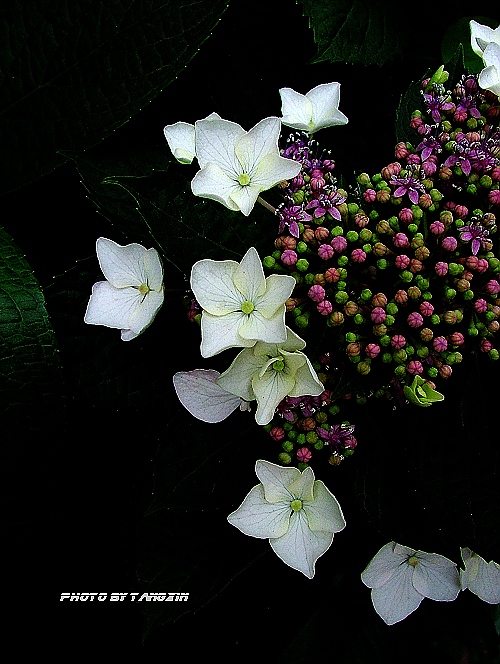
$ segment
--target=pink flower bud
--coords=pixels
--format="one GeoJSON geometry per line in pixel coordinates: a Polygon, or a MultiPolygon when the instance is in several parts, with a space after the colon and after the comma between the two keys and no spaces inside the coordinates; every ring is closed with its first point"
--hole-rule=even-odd
{"type": "Polygon", "coordinates": [[[398,255],[395,260],[395,264],[397,268],[403,270],[407,268],[410,263],[410,259],[407,255],[401,254],[403,255],[398,255]]]}
{"type": "Polygon", "coordinates": [[[435,267],[435,271],[438,276],[444,276],[447,274],[448,270],[448,264],[444,262],[438,262],[435,267]]]}
{"type": "Polygon", "coordinates": [[[337,268],[331,267],[326,270],[324,276],[326,282],[329,283],[334,283],[340,280],[340,274],[337,268]]]}
{"type": "Polygon", "coordinates": [[[413,213],[411,209],[407,208],[403,208],[399,213],[398,217],[401,222],[409,224],[413,221],[413,213]]]}
{"type": "Polygon", "coordinates": [[[363,194],[363,198],[365,202],[371,203],[375,201],[376,199],[376,191],[373,189],[367,189],[363,194]]]}
{"type": "Polygon", "coordinates": [[[372,311],[370,317],[374,324],[379,324],[383,323],[386,319],[387,315],[385,311],[385,310],[380,307],[375,307],[372,311]]]}
{"type": "Polygon", "coordinates": [[[386,180],[390,180],[393,175],[399,175],[401,168],[401,164],[397,162],[393,162],[382,168],[381,173],[382,177],[386,180]]]}
{"type": "Polygon", "coordinates": [[[391,345],[397,350],[401,349],[405,346],[406,342],[406,340],[404,336],[399,334],[395,334],[391,339],[391,345]]]}
{"type": "Polygon", "coordinates": [[[483,258],[479,258],[478,261],[476,270],[480,273],[485,273],[489,266],[487,260],[483,258]]]}
{"type": "Polygon", "coordinates": [[[372,359],[376,357],[380,352],[380,346],[377,346],[379,345],[373,343],[369,343],[365,349],[366,356],[372,359]]]}
{"type": "Polygon", "coordinates": [[[451,236],[446,236],[442,241],[442,247],[447,251],[455,251],[458,243],[455,237],[451,236]]]}
{"type": "Polygon", "coordinates": [[[328,260],[332,258],[334,254],[334,250],[332,246],[327,244],[321,244],[318,248],[318,256],[323,260],[328,260]]]}
{"type": "Polygon", "coordinates": [[[423,324],[423,318],[421,314],[417,312],[412,312],[407,318],[408,325],[413,328],[418,328],[422,326],[423,324]]]}
{"type": "Polygon", "coordinates": [[[326,295],[325,290],[321,285],[316,284],[311,287],[308,292],[308,296],[315,302],[320,302],[324,300],[326,295]]]}
{"type": "Polygon", "coordinates": [[[464,219],[467,217],[468,213],[468,208],[462,205],[457,205],[454,210],[456,217],[460,219],[464,219]]]}
{"type": "Polygon", "coordinates": [[[346,249],[347,245],[347,240],[342,236],[337,236],[332,239],[330,244],[337,253],[341,253],[346,249]]]}
{"type": "Polygon", "coordinates": [[[276,441],[280,441],[284,439],[285,435],[285,430],[280,427],[273,427],[270,431],[270,436],[276,441]]]}
{"type": "Polygon", "coordinates": [[[480,350],[483,352],[489,352],[492,348],[493,347],[490,341],[486,339],[482,339],[480,343],[480,350]]]}
{"type": "Polygon", "coordinates": [[[274,243],[277,249],[284,250],[288,249],[293,250],[296,248],[297,240],[292,236],[279,236],[274,243]]]}
{"type": "Polygon", "coordinates": [[[360,248],[357,248],[352,251],[351,256],[352,261],[356,263],[363,263],[366,259],[366,255],[365,251],[360,248]]]}
{"type": "Polygon", "coordinates": [[[399,289],[396,293],[394,298],[396,303],[399,305],[403,305],[407,303],[408,299],[408,295],[406,291],[399,289]]]}
{"type": "Polygon", "coordinates": [[[455,332],[450,335],[449,340],[452,345],[459,346],[463,344],[464,342],[464,337],[462,333],[458,332],[455,332]]]}
{"type": "Polygon", "coordinates": [[[347,355],[351,357],[355,357],[359,355],[361,351],[361,349],[360,344],[356,342],[352,342],[347,345],[346,350],[347,355]]]}
{"type": "Polygon", "coordinates": [[[488,199],[491,204],[496,205],[500,205],[500,189],[494,189],[496,190],[491,190],[488,194],[488,199]]]}
{"type": "Polygon", "coordinates": [[[396,247],[401,248],[409,247],[410,243],[407,237],[404,233],[396,233],[393,238],[393,242],[396,247]]]}
{"type": "Polygon", "coordinates": [[[488,281],[484,288],[484,291],[489,294],[495,294],[499,293],[500,289],[500,285],[499,282],[494,279],[493,279],[489,281],[488,281]]]}
{"type": "Polygon", "coordinates": [[[402,159],[406,158],[409,153],[405,143],[404,142],[400,142],[396,145],[395,150],[395,157],[398,159],[402,159]]]}
{"type": "Polygon", "coordinates": [[[298,259],[298,257],[295,251],[286,249],[281,256],[281,260],[283,264],[290,267],[296,264],[298,259]]]}
{"type": "Polygon", "coordinates": [[[409,270],[413,273],[417,273],[421,271],[423,269],[423,265],[421,261],[415,258],[410,260],[409,270]]]}
{"type": "Polygon", "coordinates": [[[306,447],[303,447],[298,450],[297,449],[296,455],[299,462],[303,463],[307,463],[312,458],[312,454],[310,450],[306,447]]]}
{"type": "Polygon", "coordinates": [[[332,313],[333,307],[331,302],[327,300],[323,300],[317,304],[317,308],[318,312],[322,315],[328,315],[332,313]]]}
{"type": "Polygon", "coordinates": [[[430,316],[432,315],[434,311],[434,306],[429,302],[425,301],[420,304],[420,312],[421,312],[423,316],[430,316]]]}
{"type": "Polygon", "coordinates": [[[443,352],[447,349],[448,343],[445,337],[441,336],[437,337],[433,340],[433,347],[436,352],[443,352]]]}
{"type": "Polygon", "coordinates": [[[474,308],[477,313],[484,313],[487,309],[487,302],[483,299],[482,298],[477,300],[474,304],[474,308]]]}
{"type": "Polygon", "coordinates": [[[432,234],[436,235],[440,235],[445,232],[445,227],[443,223],[440,221],[434,221],[434,222],[430,224],[429,228],[432,234]]]}
{"type": "Polygon", "coordinates": [[[406,367],[406,369],[410,374],[415,375],[419,375],[423,373],[423,367],[420,361],[416,360],[411,360],[406,367]]]}
{"type": "Polygon", "coordinates": [[[452,367],[448,365],[444,364],[446,365],[442,365],[439,369],[439,375],[443,378],[449,378],[452,374],[452,367]]]}
{"type": "Polygon", "coordinates": [[[321,242],[328,238],[329,234],[329,230],[325,227],[319,226],[314,231],[314,235],[316,239],[317,240],[321,242]]]}

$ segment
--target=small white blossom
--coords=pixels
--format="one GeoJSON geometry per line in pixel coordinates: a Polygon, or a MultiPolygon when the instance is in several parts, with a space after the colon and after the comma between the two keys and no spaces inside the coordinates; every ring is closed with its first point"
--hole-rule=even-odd
{"type": "Polygon", "coordinates": [[[243,411],[251,409],[249,404],[243,400],[226,391],[215,382],[220,375],[219,371],[213,370],[196,369],[188,372],[177,372],[173,377],[174,388],[181,403],[193,416],[202,421],[209,423],[218,423],[225,419],[238,408],[243,411]]]}
{"type": "Polygon", "coordinates": [[[305,354],[299,351],[305,347],[305,342],[287,327],[287,339],[282,343],[268,343],[259,341],[253,347],[244,349],[238,354],[229,368],[217,379],[217,383],[223,388],[247,401],[257,400],[256,422],[260,425],[266,425],[272,420],[277,406],[285,396],[298,397],[307,395],[318,396],[324,391],[324,387],[305,354]]]}
{"type": "Polygon", "coordinates": [[[368,565],[361,575],[362,582],[372,589],[371,594],[372,603],[377,613],[387,624],[392,625],[402,620],[417,609],[424,597],[439,601],[453,601],[460,591],[460,581],[456,565],[449,559],[437,554],[422,552],[391,542],[381,548],[368,565]]]}
{"type": "Polygon", "coordinates": [[[340,94],[340,85],[337,81],[332,83],[322,84],[317,86],[304,95],[297,92],[290,88],[281,88],[279,92],[282,100],[282,121],[286,126],[312,134],[320,129],[332,126],[347,124],[348,118],[338,110],[340,94]]]}
{"type": "Polygon", "coordinates": [[[157,251],[153,248],[147,250],[141,245],[134,243],[122,246],[108,239],[100,237],[97,241],[97,254],[99,263],[106,280],[94,284],[84,319],[85,323],[121,329],[121,338],[125,341],[135,338],[150,325],[163,302],[164,297],[162,265],[157,251]]]}
{"type": "Polygon", "coordinates": [[[341,531],[346,525],[340,506],[334,496],[320,480],[315,480],[313,470],[308,466],[302,473],[296,468],[278,466],[265,460],[257,460],[255,470],[260,483],[251,489],[238,509],[228,516],[228,521],[246,535],[263,539],[269,539],[272,549],[285,564],[301,572],[311,579],[315,573],[315,562],[331,546],[334,534],[341,531]]]}
{"type": "Polygon", "coordinates": [[[280,342],[286,340],[285,321],[285,302],[290,296],[295,284],[294,278],[289,275],[272,275],[265,277],[261,261],[255,248],[252,247],[247,251],[240,264],[233,260],[217,261],[210,259],[203,259],[194,264],[191,275],[191,287],[197,301],[202,308],[201,329],[202,336],[201,347],[201,355],[206,358],[232,347],[251,347],[259,340],[270,342],[280,342]]]}
{"type": "Polygon", "coordinates": [[[484,60],[485,68],[479,73],[478,82],[481,88],[488,90],[500,96],[500,26],[494,29],[476,22],[477,21],[470,21],[471,41],[471,46],[474,52],[484,60]]]}
{"type": "Polygon", "coordinates": [[[500,604],[500,565],[493,561],[488,562],[479,555],[467,548],[462,548],[461,552],[465,567],[465,570],[460,569],[460,575],[461,585],[463,590],[468,589],[484,601],[490,604],[500,604]]]}
{"type": "Polygon", "coordinates": [[[215,200],[221,203],[231,210],[240,211],[246,216],[250,214],[260,193],[273,187],[280,182],[293,178],[300,172],[301,166],[298,162],[280,156],[278,142],[281,126],[280,120],[274,116],[263,120],[247,132],[238,124],[217,117],[213,115],[195,123],[195,152],[201,169],[195,176],[191,184],[192,191],[195,195],[215,200]]]}

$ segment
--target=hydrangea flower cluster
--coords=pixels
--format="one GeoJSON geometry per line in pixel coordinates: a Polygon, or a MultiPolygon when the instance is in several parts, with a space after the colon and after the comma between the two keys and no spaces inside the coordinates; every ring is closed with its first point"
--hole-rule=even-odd
{"type": "Polygon", "coordinates": [[[477,352],[497,361],[499,357],[497,332],[500,326],[500,261],[492,248],[500,202],[500,106],[498,96],[479,87],[476,75],[464,76],[452,87],[445,87],[447,75],[441,67],[433,77],[422,82],[422,109],[414,111],[410,124],[416,135],[413,143],[397,143],[394,160],[372,176],[362,172],[357,178],[357,188],[349,192],[339,188],[332,174],[335,162],[306,135],[292,135],[282,154],[303,164],[299,175],[282,186],[284,202],[277,212],[280,220],[274,252],[262,260],[268,271],[294,276],[297,285],[286,304],[288,324],[307,339],[322,327],[327,329],[314,366],[326,389],[314,413],[306,413],[307,403],[283,402],[269,428],[270,436],[282,442],[281,462],[309,461],[314,451],[330,444],[332,464],[353,453],[355,443],[352,424],[328,422],[339,411],[338,398],[351,395],[334,393],[339,369],[366,377],[366,385],[355,394],[361,402],[371,395],[399,397],[425,407],[442,398],[435,385],[450,377],[466,352],[477,352]]]}

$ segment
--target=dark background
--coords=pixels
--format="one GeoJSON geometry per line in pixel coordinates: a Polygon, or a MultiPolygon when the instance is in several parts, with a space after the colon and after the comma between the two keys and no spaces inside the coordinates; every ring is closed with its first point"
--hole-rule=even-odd
{"type": "MultiPolygon", "coordinates": [[[[117,398],[110,381],[108,397],[74,383],[81,357],[71,347],[76,334],[82,334],[92,347],[119,334],[114,330],[85,329],[77,333],[74,320],[83,317],[92,284],[101,277],[94,252],[96,238],[103,235],[123,244],[133,240],[99,214],[87,196],[74,165],[70,161],[49,175],[3,198],[3,224],[25,254],[45,292],[48,310],[59,341],[68,391],[65,428],[42,440],[22,431],[6,450],[4,543],[8,553],[5,569],[10,597],[18,593],[8,621],[4,621],[4,640],[15,639],[20,653],[28,649],[52,654],[53,659],[71,658],[88,647],[96,659],[106,656],[157,657],[210,655],[222,661],[244,655],[297,663],[325,653],[332,662],[381,662],[426,660],[455,663],[500,661],[490,608],[470,593],[462,593],[453,604],[425,601],[417,612],[398,625],[387,628],[375,613],[358,575],[380,546],[390,540],[370,522],[370,506],[363,511],[349,504],[349,488],[355,480],[356,456],[337,471],[335,494],[360,538],[356,548],[339,533],[330,552],[317,563],[324,574],[313,582],[284,566],[265,543],[231,531],[224,542],[232,557],[252,555],[256,560],[207,605],[153,631],[142,644],[144,622],[137,605],[129,603],[59,603],[60,592],[139,592],[137,569],[148,550],[141,526],[158,481],[157,464],[164,461],[166,439],[161,434],[163,420],[172,436],[172,421],[182,416],[171,385],[171,375],[196,363],[197,333],[183,318],[182,291],[187,283],[180,274],[166,265],[166,286],[180,289],[180,295],[168,298],[153,327],[131,344],[115,343],[114,369],[134,359],[142,369],[132,380],[152,380],[150,399],[117,398]],[[74,285],[76,273],[81,290],[61,305],[59,284],[68,270],[74,285]]],[[[395,110],[410,81],[419,79],[428,67],[441,65],[439,43],[453,11],[458,18],[468,13],[453,3],[446,4],[425,35],[415,35],[415,51],[382,67],[308,62],[317,54],[311,32],[299,6],[285,1],[273,3],[264,16],[251,5],[233,2],[208,41],[178,79],[131,120],[103,142],[110,153],[149,147],[167,151],[162,126],[181,120],[192,122],[214,111],[248,129],[265,116],[280,114],[279,87],[287,86],[304,93],[319,83],[341,81],[340,109],[349,117],[349,125],[322,131],[320,141],[332,149],[339,170],[347,175],[360,167],[372,173],[393,159],[395,110]]],[[[252,448],[241,454],[242,477],[233,481],[231,500],[237,504],[256,481],[252,471],[257,456],[252,448]]],[[[373,446],[382,442],[368,425],[359,424],[359,436],[373,446]]],[[[204,525],[193,524],[203,538],[211,514],[199,513],[204,525]]],[[[401,5],[402,30],[412,18],[401,5]]],[[[177,446],[190,445],[189,436],[178,436],[177,446]]],[[[395,495],[404,477],[394,477],[395,495]]],[[[404,427],[404,415],[391,425],[404,427]]],[[[456,551],[439,550],[445,555],[456,557],[456,551]]],[[[197,586],[186,588],[195,599],[197,586]]],[[[432,11],[429,7],[414,7],[414,11],[432,11]]]]}

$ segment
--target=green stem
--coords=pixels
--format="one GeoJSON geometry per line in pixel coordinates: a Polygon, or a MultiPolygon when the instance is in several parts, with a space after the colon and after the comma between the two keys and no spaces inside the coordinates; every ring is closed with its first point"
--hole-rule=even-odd
{"type": "Polygon", "coordinates": [[[263,206],[274,214],[276,214],[276,208],[275,208],[266,201],[260,196],[257,198],[257,202],[258,202],[263,205],[263,206]]]}

